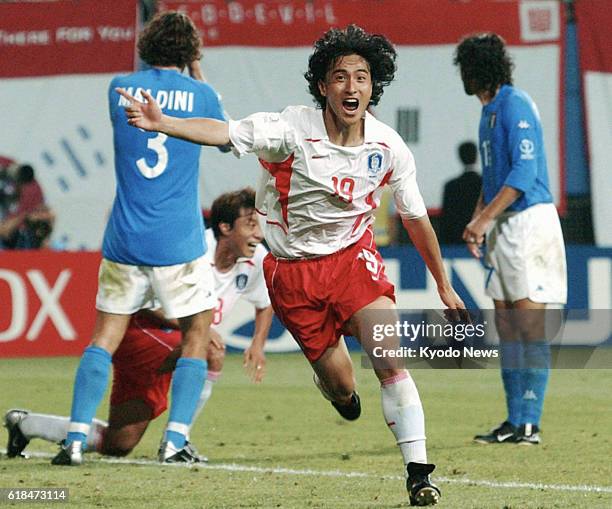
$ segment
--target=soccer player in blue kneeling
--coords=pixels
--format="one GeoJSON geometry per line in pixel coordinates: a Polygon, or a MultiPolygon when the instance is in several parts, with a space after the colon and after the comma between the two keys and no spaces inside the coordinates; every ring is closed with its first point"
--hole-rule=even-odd
{"type": "Polygon", "coordinates": [[[479,129],[480,149],[483,168],[483,192],[463,236],[471,253],[477,258],[481,257],[480,247],[486,238],[486,262],[490,269],[486,284],[486,293],[494,299],[496,328],[500,337],[501,371],[508,412],[507,420],[489,433],[475,436],[475,441],[482,443],[515,443],[534,445],[540,443],[539,429],[550,365],[550,348],[545,336],[544,317],[547,305],[566,303],[567,281],[564,243],[558,215],[550,193],[541,122],[536,105],[528,94],[512,85],[513,64],[502,38],[492,32],[465,37],[456,48],[454,64],[459,66],[465,91],[469,95],[476,95],[483,105],[479,129]]]}
{"type": "Polygon", "coordinates": [[[122,86],[140,98],[142,89],[156,97],[164,111],[180,117],[206,117],[225,120],[218,93],[205,83],[200,69],[201,43],[196,29],[189,17],[177,12],[165,12],[154,17],[141,34],[138,41],[139,56],[152,68],[112,79],[108,96],[114,143],[117,186],[115,199],[104,237],[96,303],[97,316],[91,344],[84,352],[76,374],[70,422],[66,439],[52,463],[56,465],[79,465],[82,461],[82,452],[93,417],[106,389],[112,357],[124,336],[132,315],[140,309],[153,307],[155,301],[161,304],[165,316],[178,319],[182,335],[182,353],[173,375],[169,419],[159,454],[161,462],[191,461],[190,452],[185,446],[186,437],[206,376],[207,368],[205,360],[213,309],[217,303],[214,280],[210,264],[204,257],[206,250],[198,187],[200,146],[157,133],[150,133],[131,128],[126,122],[123,107],[127,103],[114,89],[122,86]],[[181,74],[186,67],[190,76],[181,74]]]}

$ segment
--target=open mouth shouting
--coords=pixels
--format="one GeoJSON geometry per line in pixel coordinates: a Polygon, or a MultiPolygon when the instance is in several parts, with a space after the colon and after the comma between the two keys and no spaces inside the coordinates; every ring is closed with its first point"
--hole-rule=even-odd
{"type": "Polygon", "coordinates": [[[358,99],[352,98],[348,99],[346,99],[342,101],[342,103],[343,109],[349,113],[353,113],[358,110],[359,106],[359,102],[358,99]]]}

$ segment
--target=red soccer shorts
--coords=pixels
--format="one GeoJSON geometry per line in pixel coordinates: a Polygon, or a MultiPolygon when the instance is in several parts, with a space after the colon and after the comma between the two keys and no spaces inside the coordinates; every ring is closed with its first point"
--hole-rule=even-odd
{"type": "Polygon", "coordinates": [[[118,405],[133,400],[142,400],[151,408],[152,414],[151,420],[155,418],[166,410],[168,401],[168,392],[171,384],[172,372],[158,373],[160,367],[173,349],[181,344],[181,334],[179,330],[160,329],[158,324],[137,316],[131,320],[125,336],[113,357],[113,366],[114,372],[112,390],[110,399],[111,405],[118,405]]]}
{"type": "Polygon", "coordinates": [[[394,287],[385,274],[383,260],[376,248],[371,231],[369,229],[358,242],[333,254],[311,259],[299,259],[293,260],[277,259],[270,252],[264,260],[264,271],[266,282],[272,305],[278,317],[291,333],[310,362],[318,360],[328,348],[334,346],[345,332],[343,328],[348,319],[355,313],[381,296],[386,296],[395,301],[394,287]]]}

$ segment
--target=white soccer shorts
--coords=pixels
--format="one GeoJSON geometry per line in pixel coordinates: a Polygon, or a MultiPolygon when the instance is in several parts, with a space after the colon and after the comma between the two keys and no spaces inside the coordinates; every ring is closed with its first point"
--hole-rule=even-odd
{"type": "Polygon", "coordinates": [[[527,298],[534,302],[550,304],[565,304],[567,300],[567,275],[565,250],[559,218],[554,204],[538,204],[519,212],[504,213],[497,218],[493,227],[486,237],[487,251],[485,261],[490,270],[486,277],[485,287],[487,295],[496,300],[512,302],[527,298]]]}
{"type": "Polygon", "coordinates": [[[192,315],[205,310],[212,309],[217,305],[213,272],[209,262],[203,256],[190,262],[169,266],[156,267],[127,265],[103,259],[100,265],[98,290],[96,300],[96,308],[101,311],[116,314],[132,314],[141,309],[161,307],[166,318],[178,318],[192,315]]]}

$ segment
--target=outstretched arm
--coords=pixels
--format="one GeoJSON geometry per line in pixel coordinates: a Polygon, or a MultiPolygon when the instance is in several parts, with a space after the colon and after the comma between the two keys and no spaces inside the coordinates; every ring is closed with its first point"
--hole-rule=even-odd
{"type": "Polygon", "coordinates": [[[147,92],[143,90],[142,94],[146,102],[140,102],[123,88],[116,88],[117,92],[130,102],[125,108],[129,124],[147,131],[156,131],[164,133],[170,136],[182,139],[203,145],[222,146],[230,143],[228,123],[208,118],[182,118],[174,117],[163,114],[155,99],[147,92]]]}

